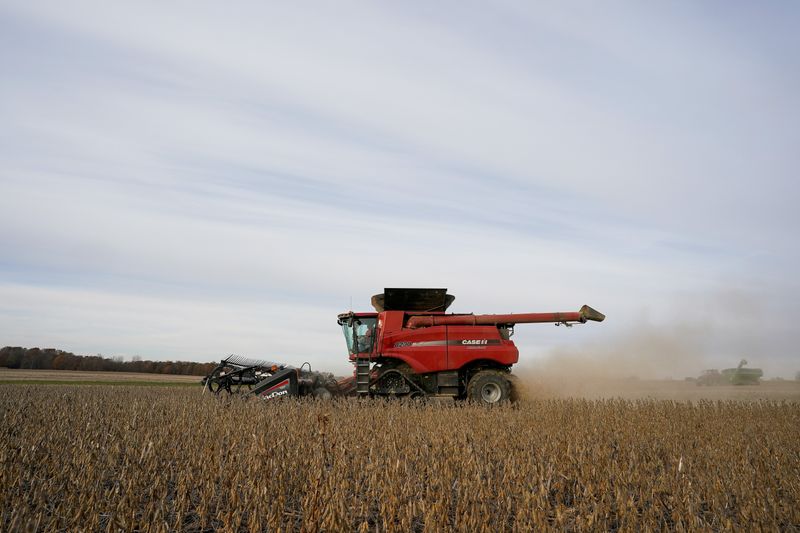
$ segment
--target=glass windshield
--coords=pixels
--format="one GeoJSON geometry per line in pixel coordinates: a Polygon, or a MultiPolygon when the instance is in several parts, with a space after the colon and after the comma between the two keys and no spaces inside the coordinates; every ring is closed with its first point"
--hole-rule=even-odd
{"type": "Polygon", "coordinates": [[[349,353],[371,353],[374,343],[376,318],[354,318],[352,324],[344,323],[342,326],[346,340],[349,353]]]}

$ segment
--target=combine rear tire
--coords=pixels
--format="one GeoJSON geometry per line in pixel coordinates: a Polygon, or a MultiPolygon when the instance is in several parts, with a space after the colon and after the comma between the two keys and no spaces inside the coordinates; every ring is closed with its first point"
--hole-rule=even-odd
{"type": "Polygon", "coordinates": [[[475,374],[470,380],[467,386],[467,396],[469,400],[487,405],[493,405],[507,402],[511,400],[511,395],[512,391],[511,384],[504,372],[493,370],[484,370],[475,374]]]}

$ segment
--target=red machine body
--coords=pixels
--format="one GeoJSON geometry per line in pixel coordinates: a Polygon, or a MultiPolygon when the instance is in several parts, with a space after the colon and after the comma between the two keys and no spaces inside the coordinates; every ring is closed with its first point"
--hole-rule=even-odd
{"type": "Polygon", "coordinates": [[[416,393],[431,395],[469,396],[470,382],[481,372],[508,373],[511,366],[518,362],[519,352],[511,338],[515,323],[540,323],[570,324],[604,320],[604,315],[586,306],[575,312],[508,314],[446,314],[445,310],[454,299],[445,289],[385,289],[384,294],[373,296],[374,313],[346,313],[338,316],[347,340],[350,361],[355,363],[358,392],[362,394],[395,394],[416,393]],[[392,379],[381,379],[386,371],[390,371],[392,379]],[[411,309],[396,309],[399,305],[411,309]]]}
{"type": "MultiPolygon", "coordinates": [[[[367,357],[374,360],[381,359],[394,359],[404,362],[416,373],[437,372],[458,369],[472,362],[486,360],[498,365],[506,367],[518,362],[519,352],[512,340],[502,338],[498,327],[491,325],[466,325],[462,324],[444,325],[433,325],[429,327],[408,327],[406,322],[422,316],[417,314],[409,318],[404,311],[385,311],[381,313],[358,313],[353,315],[363,323],[370,324],[375,321],[375,341],[365,340],[360,347],[369,347],[368,351],[354,351],[350,353],[350,360],[355,361],[359,358],[367,357]]],[[[428,318],[447,318],[446,314],[428,315],[428,318]]]]}

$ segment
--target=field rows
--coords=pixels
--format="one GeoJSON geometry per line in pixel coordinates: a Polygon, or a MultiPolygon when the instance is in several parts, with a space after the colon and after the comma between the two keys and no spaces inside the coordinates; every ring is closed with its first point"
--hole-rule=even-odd
{"type": "Polygon", "coordinates": [[[2,385],[0,399],[3,428],[0,445],[0,530],[90,530],[367,531],[529,531],[533,529],[610,530],[675,529],[679,530],[782,529],[800,528],[800,406],[781,402],[695,402],[598,400],[536,400],[494,409],[465,405],[451,407],[367,401],[295,402],[226,401],[188,389],[2,385]]]}

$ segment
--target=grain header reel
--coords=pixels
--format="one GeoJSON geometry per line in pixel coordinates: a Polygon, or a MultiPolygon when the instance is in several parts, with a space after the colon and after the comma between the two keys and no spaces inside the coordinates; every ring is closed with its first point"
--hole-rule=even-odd
{"type": "Polygon", "coordinates": [[[299,368],[271,361],[252,359],[236,355],[231,355],[221,361],[217,367],[201,381],[205,390],[215,394],[224,392],[230,394],[252,394],[265,400],[285,396],[312,396],[322,398],[329,398],[333,395],[339,395],[346,392],[346,382],[340,385],[332,374],[312,371],[309,364],[305,363],[299,368]]]}

